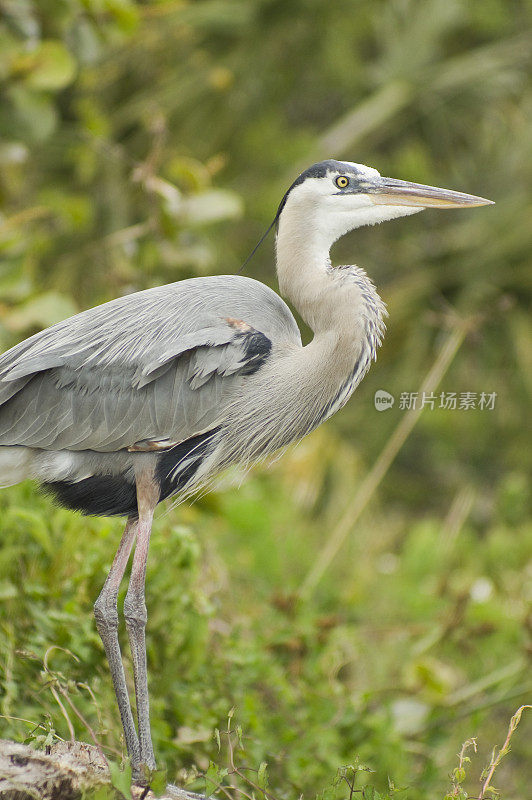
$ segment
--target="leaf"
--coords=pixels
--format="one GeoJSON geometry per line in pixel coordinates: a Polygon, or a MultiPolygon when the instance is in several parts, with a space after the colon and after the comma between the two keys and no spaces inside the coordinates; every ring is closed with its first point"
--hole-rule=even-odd
{"type": "Polygon", "coordinates": [[[167,772],[166,768],[160,768],[153,771],[150,775],[150,788],[156,797],[164,793],[167,785],[167,772]]]}
{"type": "MultiPolygon", "coordinates": [[[[102,786],[94,790],[91,787],[90,794],[90,800],[115,800],[116,796],[115,792],[107,786],[102,786]]],[[[89,796],[83,793],[82,800],[86,800],[89,796]]]]}
{"type": "Polygon", "coordinates": [[[261,762],[258,770],[257,777],[257,782],[259,786],[263,791],[267,791],[269,785],[267,771],[267,762],[261,762]]]}
{"type": "Polygon", "coordinates": [[[243,206],[240,197],[232,191],[219,189],[212,189],[183,199],[179,211],[185,222],[199,225],[212,223],[227,219],[239,218],[242,214],[243,206]]]}
{"type": "Polygon", "coordinates": [[[123,770],[121,769],[119,764],[113,761],[109,762],[109,767],[112,785],[128,800],[132,800],[131,787],[132,770],[131,765],[128,759],[123,770]]]}
{"type": "Polygon", "coordinates": [[[134,3],[129,0],[105,0],[105,5],[108,11],[114,18],[118,26],[123,33],[131,33],[137,27],[140,17],[140,11],[136,8],[134,3]]]}
{"type": "Polygon", "coordinates": [[[244,748],[242,740],[243,732],[242,727],[243,726],[239,725],[236,728],[236,733],[240,749],[244,751],[244,748]]]}
{"type": "Polygon", "coordinates": [[[462,767],[456,767],[453,771],[453,780],[457,783],[461,783],[465,780],[466,776],[466,772],[464,768],[462,767]]]}
{"type": "Polygon", "coordinates": [[[57,114],[52,101],[48,96],[35,92],[24,86],[13,86],[5,93],[8,101],[0,106],[0,126],[4,137],[8,138],[28,140],[35,142],[45,141],[55,129],[58,121],[57,114]]]}
{"type": "Polygon", "coordinates": [[[220,767],[213,762],[210,762],[206,773],[205,774],[205,796],[210,797],[217,789],[221,782],[222,777],[220,767]]]}
{"type": "Polygon", "coordinates": [[[15,598],[18,594],[18,590],[14,584],[7,580],[0,580],[0,601],[4,601],[15,598]]]}
{"type": "Polygon", "coordinates": [[[43,90],[60,90],[72,82],[76,74],[77,68],[76,62],[68,50],[60,41],[52,40],[45,40],[32,53],[22,55],[14,65],[27,73],[25,79],[26,85],[34,89],[43,90]]]}
{"type": "Polygon", "coordinates": [[[317,796],[316,800],[335,800],[337,793],[336,788],[336,784],[332,783],[334,784],[328,787],[327,787],[317,796]]]}

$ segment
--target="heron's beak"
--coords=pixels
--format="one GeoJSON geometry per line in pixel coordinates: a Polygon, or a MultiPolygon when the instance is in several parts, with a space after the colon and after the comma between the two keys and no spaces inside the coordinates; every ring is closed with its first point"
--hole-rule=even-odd
{"type": "Polygon", "coordinates": [[[470,207],[494,204],[491,200],[459,192],[390,178],[380,178],[366,189],[375,204],[420,207],[453,208],[470,207]]]}

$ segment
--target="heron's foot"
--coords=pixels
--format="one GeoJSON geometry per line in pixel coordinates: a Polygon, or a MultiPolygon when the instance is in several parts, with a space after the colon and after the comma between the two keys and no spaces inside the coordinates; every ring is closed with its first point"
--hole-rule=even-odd
{"type": "Polygon", "coordinates": [[[139,799],[137,794],[132,795],[139,800],[145,798],[162,797],[162,800],[208,800],[205,796],[189,791],[171,783],[166,783],[166,769],[160,769],[149,770],[146,766],[139,765],[133,773],[132,778],[132,784],[138,788],[143,790],[139,799]]]}
{"type": "Polygon", "coordinates": [[[149,765],[145,763],[132,764],[132,782],[136,785],[143,787],[150,787],[157,772],[155,761],[153,761],[153,765],[149,765]]]}
{"type": "Polygon", "coordinates": [[[158,771],[149,729],[149,718],[146,727],[142,728],[139,740],[139,753],[135,759],[131,759],[132,771],[132,778],[134,783],[140,786],[150,786],[152,782],[157,776],[161,774],[161,770],[158,771]]]}

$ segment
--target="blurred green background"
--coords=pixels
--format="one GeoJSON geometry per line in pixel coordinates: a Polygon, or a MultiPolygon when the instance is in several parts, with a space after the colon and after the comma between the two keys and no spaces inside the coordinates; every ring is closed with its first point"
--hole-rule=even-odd
{"type": "MultiPolygon", "coordinates": [[[[243,732],[243,763],[255,768],[265,761],[275,797],[313,797],[330,783],[338,767],[359,757],[375,771],[362,779],[385,793],[389,776],[413,800],[444,796],[463,740],[476,735],[479,751],[466,768],[465,791],[479,795],[479,776],[495,744],[502,744],[514,709],[531,700],[532,534],[530,514],[532,354],[531,281],[532,2],[523,0],[0,0],[0,252],[0,345],[2,349],[79,310],[128,292],[191,276],[235,272],[271,220],[283,192],[302,168],[325,157],[343,158],[375,166],[383,174],[491,197],[497,206],[464,212],[434,212],[354,232],[334,246],[335,263],[357,263],[370,273],[390,309],[389,329],[378,360],[349,404],[337,416],[269,468],[257,468],[238,489],[233,475],[192,506],[159,509],[148,572],[148,634],[154,743],[170,777],[202,790],[194,775],[225,759],[213,735],[233,705],[243,732]],[[494,410],[425,410],[353,526],[349,524],[357,491],[405,414],[397,402],[401,392],[417,392],[448,336],[465,325],[468,331],[437,391],[497,393],[494,410]],[[395,394],[394,408],[378,413],[372,398],[379,388],[395,394]],[[340,548],[329,564],[322,548],[345,528],[340,548]]],[[[104,655],[92,621],[92,607],[120,536],[120,520],[86,519],[56,508],[29,483],[0,493],[0,735],[16,739],[70,734],[52,690],[61,693],[77,737],[90,741],[89,731],[65,699],[69,697],[111,756],[122,752],[121,732],[104,655]]],[[[532,720],[525,715],[494,781],[506,800],[523,800],[531,788],[532,720]]],[[[246,273],[275,287],[271,238],[247,266],[246,273]]]]}

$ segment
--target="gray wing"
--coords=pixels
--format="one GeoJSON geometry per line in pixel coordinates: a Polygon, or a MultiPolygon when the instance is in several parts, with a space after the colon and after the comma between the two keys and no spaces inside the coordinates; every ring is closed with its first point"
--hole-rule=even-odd
{"type": "Polygon", "coordinates": [[[286,304],[269,287],[243,276],[218,276],[187,280],[123,297],[81,313],[33,336],[0,357],[0,445],[23,445],[48,449],[115,451],[122,448],[151,449],[153,442],[177,442],[220,424],[229,404],[245,380],[279,350],[301,345],[299,330],[286,304]]]}

